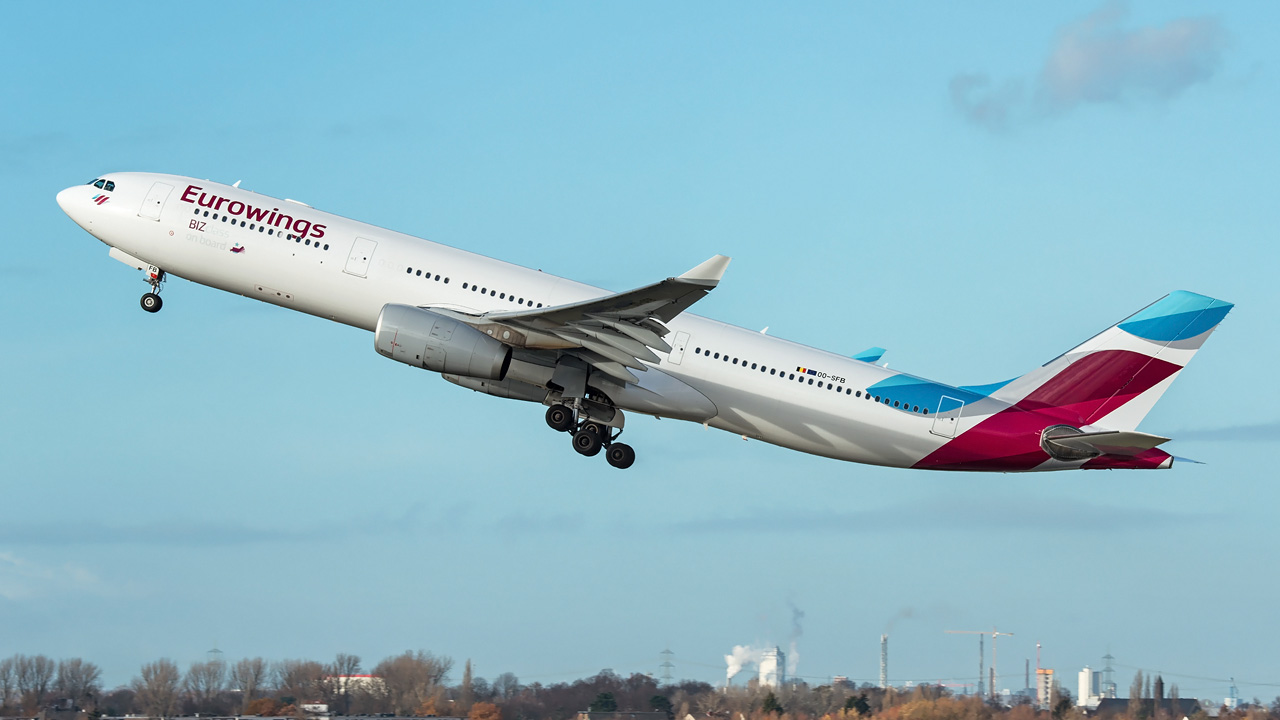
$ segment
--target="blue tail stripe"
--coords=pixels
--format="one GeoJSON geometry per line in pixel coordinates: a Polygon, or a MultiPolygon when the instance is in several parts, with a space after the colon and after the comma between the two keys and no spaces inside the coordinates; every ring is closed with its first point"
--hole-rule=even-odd
{"type": "Polygon", "coordinates": [[[1176,291],[1141,311],[1119,325],[1120,329],[1142,338],[1157,342],[1171,342],[1194,337],[1214,328],[1233,307],[1233,304],[1205,296],[1183,291],[1176,291]]]}

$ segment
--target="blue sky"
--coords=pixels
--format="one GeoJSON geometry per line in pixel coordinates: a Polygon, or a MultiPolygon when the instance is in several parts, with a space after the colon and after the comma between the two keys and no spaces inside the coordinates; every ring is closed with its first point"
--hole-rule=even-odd
{"type": "Polygon", "coordinates": [[[185,665],[216,644],[230,656],[379,658],[414,647],[474,661],[477,674],[556,683],[600,670],[655,672],[668,645],[679,676],[718,681],[733,645],[791,642],[794,608],[802,611],[799,675],[876,678],[879,634],[891,630],[890,679],[924,681],[975,676],[973,642],[942,631],[1000,627],[1001,686],[1016,688],[1036,645],[1066,679],[1111,650],[1122,691],[1138,667],[1180,684],[1183,697],[1222,698],[1233,675],[1247,698],[1278,695],[1273,462],[1280,419],[1274,387],[1275,327],[1280,18],[1271,4],[1033,5],[716,3],[55,5],[10,7],[1,34],[0,207],[9,229],[0,268],[3,516],[0,533],[0,651],[87,657],[103,666],[108,684],[128,682],[141,664],[165,655],[185,665]],[[1174,453],[1206,462],[1161,473],[1096,472],[1044,476],[931,474],[835,463],[673,421],[634,420],[626,433],[641,459],[625,474],[579,456],[543,424],[539,407],[480,396],[376,356],[369,334],[173,279],[155,317],[136,306],[145,285],[57,209],[56,191],[117,169],[205,176],[620,291],[680,272],[719,252],[735,260],[699,313],[843,353],[884,345],[891,366],[956,384],[992,382],[1023,373],[1175,288],[1235,301],[1238,306],[1141,428],[1175,437],[1174,453]]]}

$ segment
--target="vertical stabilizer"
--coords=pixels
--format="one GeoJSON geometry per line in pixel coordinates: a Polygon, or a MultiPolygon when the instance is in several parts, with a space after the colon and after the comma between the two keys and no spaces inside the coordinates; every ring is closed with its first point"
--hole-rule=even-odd
{"type": "Polygon", "coordinates": [[[1234,305],[1230,303],[1186,291],[1175,291],[1034,371],[1014,380],[992,395],[1021,409],[1048,413],[1073,426],[1095,425],[1115,430],[1134,430],[1234,305]]]}

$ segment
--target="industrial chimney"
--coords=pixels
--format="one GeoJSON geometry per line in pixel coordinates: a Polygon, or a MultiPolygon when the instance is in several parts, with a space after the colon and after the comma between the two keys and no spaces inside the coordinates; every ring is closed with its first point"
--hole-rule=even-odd
{"type": "Polygon", "coordinates": [[[887,689],[887,668],[888,638],[887,634],[882,634],[881,639],[880,666],[880,689],[887,689]]]}

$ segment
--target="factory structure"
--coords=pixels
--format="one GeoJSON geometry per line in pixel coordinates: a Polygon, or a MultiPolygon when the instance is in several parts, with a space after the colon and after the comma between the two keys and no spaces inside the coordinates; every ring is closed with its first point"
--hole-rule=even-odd
{"type": "MultiPolygon", "coordinates": [[[[962,695],[974,694],[1005,705],[1031,701],[1037,709],[1048,710],[1064,693],[1061,687],[1070,681],[1060,676],[1054,669],[1041,666],[1040,645],[1036,644],[1034,675],[1030,658],[1026,662],[1026,674],[1022,690],[998,689],[995,641],[1001,636],[1013,635],[993,630],[989,631],[947,631],[952,633],[977,634],[979,642],[978,674],[974,684],[971,678],[962,678],[957,682],[937,682],[938,686],[948,688],[962,695]],[[991,639],[991,666],[986,666],[985,635],[991,639]]],[[[1078,672],[1074,696],[1076,706],[1091,716],[1110,718],[1127,712],[1131,699],[1118,697],[1112,664],[1115,658],[1109,653],[1102,657],[1104,667],[1100,670],[1087,666],[1078,672]]],[[[741,670],[753,666],[757,672],[747,684],[775,690],[791,684],[806,684],[802,677],[788,677],[787,654],[778,646],[759,647],[735,646],[732,654],[724,656],[729,666],[724,688],[728,689],[732,680],[741,670]]],[[[1200,700],[1165,698],[1158,683],[1154,697],[1137,698],[1139,702],[1167,708],[1174,715],[1185,718],[1201,707],[1200,700]]],[[[888,671],[888,637],[887,632],[879,637],[879,689],[891,689],[888,671]]],[[[1220,705],[1230,710],[1239,708],[1240,702],[1233,678],[1229,696],[1220,705]]],[[[856,688],[858,683],[843,675],[835,675],[829,680],[834,687],[856,688]]],[[[910,688],[918,682],[908,681],[898,686],[910,688]]],[[[793,640],[791,650],[797,649],[793,640]]]]}
{"type": "Polygon", "coordinates": [[[786,663],[785,654],[777,646],[765,650],[758,664],[758,678],[760,686],[775,689],[781,687],[786,681],[786,663]]]}

